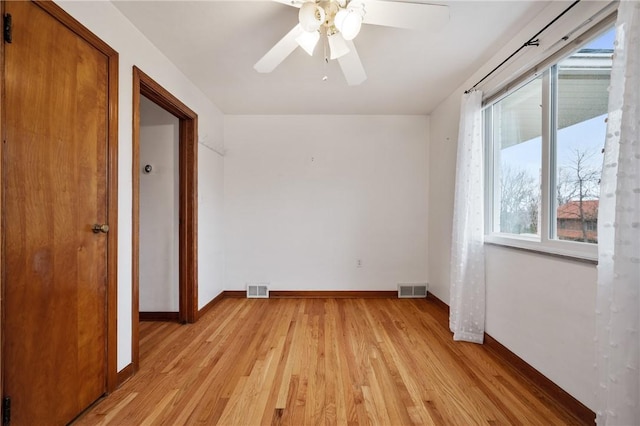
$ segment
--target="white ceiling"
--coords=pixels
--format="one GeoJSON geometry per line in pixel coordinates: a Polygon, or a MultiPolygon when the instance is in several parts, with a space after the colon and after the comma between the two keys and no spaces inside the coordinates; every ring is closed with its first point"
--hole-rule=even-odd
{"type": "Polygon", "coordinates": [[[252,66],[283,36],[297,23],[298,9],[272,1],[165,1],[132,1],[114,0],[115,6],[226,114],[428,114],[444,99],[466,80],[527,22],[547,5],[547,1],[435,1],[430,3],[449,4],[450,20],[442,29],[419,31],[364,25],[354,42],[369,78],[359,86],[348,86],[336,61],[330,61],[326,69],[320,43],[313,58],[298,48],[270,74],[259,74],[252,66]],[[329,80],[321,81],[325,73],[329,80]]]}

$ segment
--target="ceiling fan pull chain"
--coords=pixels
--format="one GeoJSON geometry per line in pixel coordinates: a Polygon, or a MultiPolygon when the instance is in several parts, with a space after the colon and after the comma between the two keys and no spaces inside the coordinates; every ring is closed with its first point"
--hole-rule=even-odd
{"type": "Polygon", "coordinates": [[[322,81],[327,81],[328,79],[327,71],[328,67],[329,58],[327,54],[327,37],[324,37],[323,42],[323,48],[324,66],[323,64],[324,70],[324,74],[322,78],[322,81]]]}

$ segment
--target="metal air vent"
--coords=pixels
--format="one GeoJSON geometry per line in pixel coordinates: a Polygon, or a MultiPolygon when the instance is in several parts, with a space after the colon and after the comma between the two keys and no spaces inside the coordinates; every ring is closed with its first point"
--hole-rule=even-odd
{"type": "Polygon", "coordinates": [[[268,283],[256,283],[254,284],[247,284],[247,298],[269,298],[268,283]]]}
{"type": "Polygon", "coordinates": [[[427,284],[426,283],[422,284],[398,284],[398,298],[426,298],[427,294],[427,284]]]}

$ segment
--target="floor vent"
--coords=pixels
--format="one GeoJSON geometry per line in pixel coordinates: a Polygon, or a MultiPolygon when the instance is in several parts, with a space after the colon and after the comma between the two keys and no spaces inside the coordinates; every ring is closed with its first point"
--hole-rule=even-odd
{"type": "Polygon", "coordinates": [[[427,294],[427,284],[398,284],[398,298],[426,298],[427,294]]]}
{"type": "Polygon", "coordinates": [[[247,284],[247,298],[269,298],[268,283],[259,283],[255,284],[247,284]]]}

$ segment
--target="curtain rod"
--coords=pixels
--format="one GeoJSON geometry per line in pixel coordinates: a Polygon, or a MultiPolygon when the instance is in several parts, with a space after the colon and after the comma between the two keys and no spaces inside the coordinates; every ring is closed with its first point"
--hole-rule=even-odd
{"type": "Polygon", "coordinates": [[[539,46],[539,41],[538,36],[541,34],[563,16],[571,9],[578,4],[582,0],[576,0],[568,7],[534,35],[526,42],[516,50],[498,65],[493,69],[489,72],[469,89],[463,93],[467,94],[476,88],[480,84],[500,68],[523,49],[527,47],[534,46],[539,46]]]}

